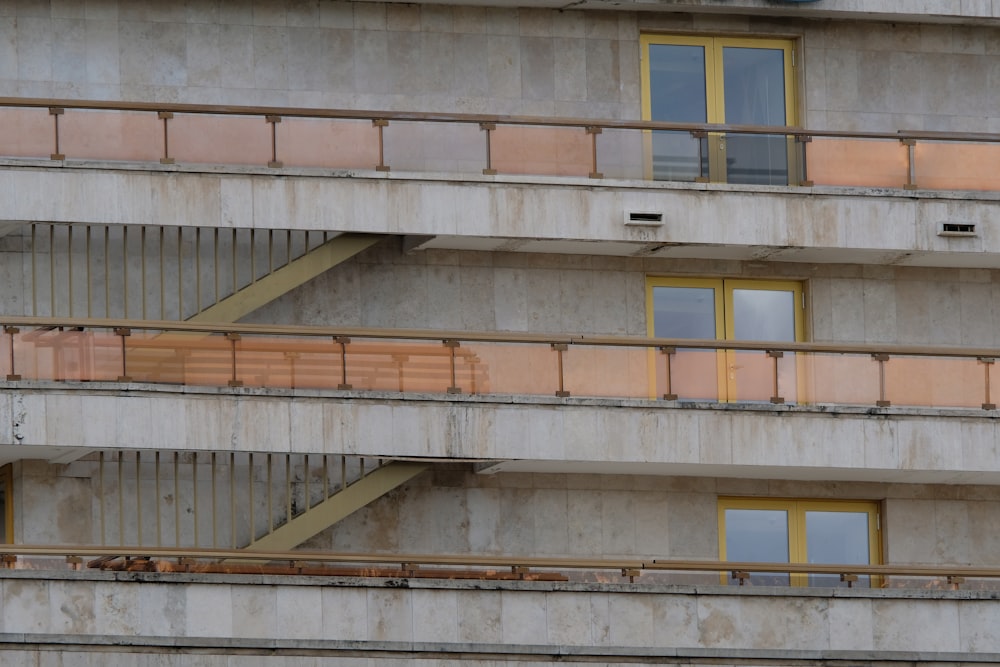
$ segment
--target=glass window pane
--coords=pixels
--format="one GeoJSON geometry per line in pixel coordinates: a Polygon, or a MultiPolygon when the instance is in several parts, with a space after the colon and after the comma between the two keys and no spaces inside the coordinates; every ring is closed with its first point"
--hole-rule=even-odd
{"type": "MultiPolygon", "coordinates": [[[[726,559],[730,561],[740,561],[784,563],[789,561],[788,514],[783,510],[725,509],[725,522],[726,559]]],[[[751,573],[750,582],[757,585],[789,585],[789,575],[778,573],[751,573]]]]}
{"type": "MultiPolygon", "coordinates": [[[[780,49],[725,47],[723,53],[725,123],[738,125],[786,125],[784,51],[780,49]]],[[[726,139],[727,182],[736,183],[788,185],[788,144],[785,135],[739,135],[729,134],[726,139]]]]}
{"type": "Polygon", "coordinates": [[[733,325],[735,340],[786,341],[795,341],[795,293],[791,291],[748,289],[732,289],[733,325]]]}
{"type": "Polygon", "coordinates": [[[715,289],[710,287],[653,287],[654,336],[662,338],[716,339],[716,314],[715,289]]]}
{"type": "MultiPolygon", "coordinates": [[[[820,511],[806,511],[805,516],[806,528],[807,558],[809,563],[854,564],[868,564],[870,559],[869,528],[869,514],[864,512],[820,511]]],[[[809,585],[836,586],[847,585],[840,583],[838,575],[809,575],[809,585]]],[[[869,586],[868,577],[859,577],[858,585],[869,586]]]]}
{"type": "MultiPolygon", "coordinates": [[[[650,120],[690,123],[705,123],[707,119],[705,47],[689,45],[651,44],[649,48],[650,78],[650,120]]],[[[657,131],[652,133],[653,177],[658,180],[694,180],[700,173],[707,172],[707,164],[699,165],[699,140],[692,138],[689,132],[665,132],[657,131]]]]}
{"type": "Polygon", "coordinates": [[[778,49],[724,47],[723,60],[725,103],[725,122],[729,124],[750,125],[785,125],[784,50],[778,49]]]}

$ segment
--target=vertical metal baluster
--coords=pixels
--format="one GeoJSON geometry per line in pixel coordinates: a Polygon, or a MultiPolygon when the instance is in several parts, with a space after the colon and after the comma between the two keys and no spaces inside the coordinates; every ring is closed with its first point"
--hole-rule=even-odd
{"type": "Polygon", "coordinates": [[[50,294],[50,316],[57,317],[56,308],[56,293],[55,266],[54,243],[54,230],[55,226],[49,223],[49,260],[50,294]]]}
{"type": "Polygon", "coordinates": [[[201,297],[201,228],[197,227],[195,235],[196,236],[195,243],[196,247],[195,251],[196,259],[196,312],[202,312],[201,297]]]}
{"type": "Polygon", "coordinates": [[[179,470],[179,452],[175,451],[173,454],[173,468],[174,490],[174,503],[175,541],[174,546],[179,548],[181,543],[180,534],[180,493],[179,470]]]}
{"type": "Polygon", "coordinates": [[[267,469],[266,475],[267,487],[267,494],[266,498],[267,502],[268,532],[273,532],[274,528],[273,501],[273,467],[272,454],[268,452],[266,461],[267,469]]]}
{"type": "Polygon", "coordinates": [[[292,496],[291,463],[291,454],[286,454],[285,478],[286,484],[286,522],[291,521],[292,517],[292,496]]]}
{"type": "Polygon", "coordinates": [[[281,168],[284,164],[278,160],[277,153],[276,127],[281,121],[281,117],[276,115],[268,115],[264,118],[271,128],[271,142],[272,152],[271,159],[267,165],[270,168],[281,168]]]}
{"type": "Polygon", "coordinates": [[[50,156],[50,160],[65,160],[65,155],[61,153],[60,146],[59,116],[65,113],[64,108],[58,107],[49,107],[49,114],[53,117],[54,127],[54,151],[50,156]]]}
{"type": "Polygon", "coordinates": [[[74,312],[73,269],[73,232],[74,226],[71,224],[67,226],[67,261],[68,283],[68,309],[69,317],[73,317],[74,312]]]}
{"type": "Polygon", "coordinates": [[[86,227],[86,246],[85,250],[86,256],[86,279],[87,317],[92,318],[92,262],[91,258],[92,244],[92,225],[87,224],[86,227]]]}
{"type": "Polygon", "coordinates": [[[197,452],[192,452],[192,472],[193,490],[192,499],[194,526],[193,532],[194,548],[200,547],[199,532],[198,494],[197,452]]]}
{"type": "Polygon", "coordinates": [[[309,479],[310,473],[310,469],[309,454],[304,454],[304,469],[303,473],[304,481],[304,511],[308,511],[311,507],[310,483],[309,479]]]}
{"type": "Polygon", "coordinates": [[[162,531],[161,508],[161,460],[160,451],[156,451],[155,456],[155,493],[156,501],[155,505],[156,511],[156,547],[162,547],[162,531]]]}
{"type": "Polygon", "coordinates": [[[105,317],[110,319],[110,285],[111,281],[110,272],[110,249],[110,226],[104,225],[104,274],[105,296],[105,317]]]}
{"type": "Polygon", "coordinates": [[[140,227],[140,269],[141,275],[140,279],[141,297],[141,314],[143,320],[147,319],[147,301],[146,270],[146,246],[147,228],[145,224],[140,227]]]}
{"type": "Polygon", "coordinates": [[[124,535],[124,471],[124,455],[123,451],[119,451],[117,456],[118,500],[118,518],[119,522],[118,545],[125,546],[124,535]]]}
{"type": "Polygon", "coordinates": [[[217,457],[216,452],[212,451],[210,459],[211,483],[211,503],[212,525],[212,544],[213,548],[217,548],[217,517],[218,513],[217,506],[217,457]]]}
{"type": "Polygon", "coordinates": [[[32,286],[32,314],[37,317],[38,313],[37,288],[37,256],[36,252],[37,240],[37,224],[31,224],[31,264],[32,286]]]}
{"type": "Polygon", "coordinates": [[[254,471],[253,452],[248,452],[248,472],[247,476],[248,480],[249,516],[249,537],[248,542],[252,543],[256,534],[255,521],[255,503],[254,480],[254,471]]]}
{"type": "Polygon", "coordinates": [[[136,488],[136,513],[137,545],[142,546],[143,542],[141,488],[141,451],[137,450],[135,454],[136,488]]]}
{"type": "Polygon", "coordinates": [[[106,509],[105,505],[106,501],[105,492],[104,472],[105,460],[105,453],[103,450],[99,453],[98,468],[98,481],[99,511],[100,543],[103,547],[106,543],[106,509]]]}
{"type": "Polygon", "coordinates": [[[159,160],[161,164],[174,164],[175,160],[170,156],[169,147],[168,121],[174,117],[173,112],[163,111],[158,111],[158,119],[163,120],[163,156],[159,160]]]}
{"type": "MultiPolygon", "coordinates": [[[[165,242],[165,228],[161,226],[159,230],[159,275],[160,297],[160,320],[166,320],[165,301],[165,252],[164,248],[165,242]]],[[[179,315],[177,319],[182,319],[179,315]]]]}
{"type": "Polygon", "coordinates": [[[122,281],[123,289],[124,319],[128,319],[128,268],[128,235],[129,225],[123,226],[122,241],[122,251],[123,261],[122,265],[123,271],[123,277],[122,281]]]}
{"type": "Polygon", "coordinates": [[[230,452],[229,463],[229,478],[230,500],[231,548],[237,549],[236,510],[236,490],[235,467],[235,452],[230,452]]]}

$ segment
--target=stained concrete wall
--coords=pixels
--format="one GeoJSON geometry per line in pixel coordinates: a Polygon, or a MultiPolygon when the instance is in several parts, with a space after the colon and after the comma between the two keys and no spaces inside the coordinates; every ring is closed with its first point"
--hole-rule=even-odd
{"type": "MultiPolygon", "coordinates": [[[[730,497],[873,501],[882,504],[883,562],[899,564],[949,564],[996,567],[1000,538],[994,527],[1000,518],[1000,487],[993,485],[818,481],[638,474],[473,473],[471,464],[440,464],[364,507],[302,545],[304,549],[348,553],[466,554],[541,557],[624,559],[718,559],[718,498],[730,497]]],[[[238,454],[233,472],[237,505],[230,507],[229,456],[220,455],[214,481],[209,456],[198,457],[198,501],[194,501],[191,456],[183,455],[175,488],[170,455],[165,456],[160,474],[158,499],[153,456],[144,453],[138,492],[134,455],[127,453],[119,480],[114,452],[107,456],[102,480],[95,455],[66,466],[26,460],[15,467],[15,541],[30,544],[119,544],[233,548],[247,545],[252,515],[258,537],[268,532],[268,510],[274,527],[285,522],[284,458],[276,457],[270,478],[272,499],[268,502],[266,457],[256,456],[253,463],[254,509],[250,509],[248,458],[238,454]]],[[[304,469],[301,455],[292,459],[291,501],[296,509],[304,508],[304,469]]],[[[312,456],[309,491],[313,505],[322,499],[321,459],[312,456]]],[[[692,573],[657,576],[659,581],[717,583],[717,575],[692,573]]],[[[336,457],[331,462],[331,490],[337,487],[340,462],[336,457]]],[[[918,586],[937,587],[941,583],[922,581],[918,586]]]]}
{"type": "Polygon", "coordinates": [[[1000,345],[1000,271],[840,264],[808,264],[785,262],[753,262],[433,250],[403,254],[395,243],[384,243],[339,266],[255,312],[245,321],[372,327],[496,331],[562,332],[646,336],[645,280],[647,276],[718,277],[755,280],[776,279],[805,281],[807,294],[806,327],[810,341],[989,346],[1000,345]]]}
{"type": "Polygon", "coordinates": [[[323,655],[339,650],[382,651],[381,659],[400,656],[442,660],[525,657],[540,662],[579,656],[613,665],[617,661],[663,664],[663,658],[713,658],[722,663],[758,658],[773,664],[798,660],[996,660],[1000,651],[1000,607],[995,600],[969,592],[946,593],[877,591],[797,592],[788,590],[736,591],[705,587],[590,584],[399,581],[200,576],[195,584],[187,577],[130,574],[127,578],[88,572],[41,579],[33,572],[3,573],[2,639],[16,651],[31,651],[31,644],[58,641],[66,647],[107,644],[181,654],[196,648],[210,654],[238,648],[282,654],[297,650],[323,655]]]}
{"type": "MultiPolygon", "coordinates": [[[[884,130],[906,129],[996,131],[1000,87],[994,84],[997,27],[812,20],[726,14],[684,13],[686,6],[670,5],[678,13],[585,11],[335,2],[190,3],[174,0],[151,4],[135,0],[51,4],[39,1],[12,3],[0,17],[0,95],[11,96],[171,101],[623,118],[638,118],[640,90],[638,36],[641,30],[801,36],[805,56],[804,125],[817,128],[884,130]]],[[[882,3],[887,14],[901,9],[893,3],[882,3]]],[[[961,5],[970,18],[983,12],[961,5]]],[[[950,15],[958,3],[942,3],[950,15]]],[[[871,15],[856,7],[859,16],[871,15]]]]}

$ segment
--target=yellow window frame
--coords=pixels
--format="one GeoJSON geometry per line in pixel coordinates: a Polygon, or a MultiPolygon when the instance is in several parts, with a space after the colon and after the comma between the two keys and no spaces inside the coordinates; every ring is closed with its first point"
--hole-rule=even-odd
{"type": "MultiPolygon", "coordinates": [[[[805,341],[804,285],[802,281],[713,278],[701,278],[646,276],[646,287],[647,337],[655,338],[655,320],[653,290],[658,287],[709,288],[714,290],[715,302],[715,340],[735,340],[735,323],[733,291],[739,289],[789,291],[793,293],[795,341],[805,341]]],[[[733,361],[734,353],[720,350],[717,366],[718,371],[719,401],[726,401],[735,394],[735,382],[729,379],[727,368],[733,361]]],[[[650,355],[650,397],[656,397],[655,376],[655,357],[650,355]]],[[[799,388],[804,387],[804,379],[801,375],[801,370],[797,370],[799,388]]]]}
{"type": "MultiPolygon", "coordinates": [[[[706,123],[725,124],[725,95],[723,61],[723,51],[726,47],[782,50],[785,92],[785,126],[797,126],[798,109],[794,54],[796,50],[795,39],[657,34],[641,34],[640,39],[641,101],[642,120],[652,120],[651,102],[650,47],[654,45],[698,46],[705,48],[705,66],[706,123]]],[[[647,178],[652,178],[652,132],[644,131],[645,172],[647,178]]],[[[716,144],[719,137],[713,137],[711,143],[716,144]]],[[[714,180],[725,180],[716,174],[714,180]]]]}
{"type": "MultiPolygon", "coordinates": [[[[869,564],[880,564],[882,560],[881,539],[881,510],[879,501],[851,500],[786,499],[731,497],[719,497],[718,504],[719,560],[727,561],[725,512],[730,509],[741,510],[779,510],[786,511],[788,518],[789,563],[808,563],[806,527],[806,513],[811,511],[867,513],[868,517],[869,564]]],[[[790,581],[793,586],[807,586],[808,574],[790,574],[790,581]]],[[[872,576],[870,581],[873,588],[879,586],[879,577],[872,576]]],[[[723,584],[727,583],[727,576],[723,573],[721,577],[723,584]]]]}

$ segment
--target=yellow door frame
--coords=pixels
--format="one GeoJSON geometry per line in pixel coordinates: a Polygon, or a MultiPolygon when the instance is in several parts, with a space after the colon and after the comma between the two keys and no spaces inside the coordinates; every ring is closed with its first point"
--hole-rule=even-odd
{"type": "MultiPolygon", "coordinates": [[[[796,341],[803,341],[805,337],[804,286],[801,281],[711,278],[693,278],[646,276],[647,337],[655,338],[655,320],[653,292],[656,287],[707,288],[715,290],[715,341],[734,340],[735,322],[733,307],[733,291],[737,289],[767,290],[793,293],[794,336],[796,341]]],[[[719,401],[726,402],[736,395],[735,377],[729,371],[731,366],[735,365],[735,352],[727,350],[719,350],[717,364],[719,401]]],[[[650,397],[656,397],[655,357],[651,353],[650,380],[650,397]]],[[[801,365],[797,365],[796,371],[797,395],[803,385],[801,365]]]]}
{"type": "MultiPolygon", "coordinates": [[[[719,497],[718,504],[719,557],[722,562],[727,560],[725,513],[727,509],[766,510],[784,510],[788,519],[789,563],[809,563],[806,528],[806,513],[810,511],[864,513],[868,515],[868,528],[869,564],[880,564],[882,560],[880,529],[881,518],[879,502],[875,501],[830,499],[826,500],[789,498],[785,499],[762,498],[719,497]]],[[[794,586],[808,586],[808,574],[790,574],[790,583],[794,586]]],[[[875,588],[881,585],[880,577],[871,576],[871,587],[875,588]]],[[[722,573],[722,583],[727,584],[726,574],[722,573]]]]}
{"type": "MultiPolygon", "coordinates": [[[[779,50],[783,52],[783,68],[785,91],[785,126],[797,126],[798,109],[794,54],[796,50],[796,40],[779,38],[678,35],[648,33],[640,35],[641,96],[642,120],[652,120],[651,97],[650,46],[657,45],[697,46],[704,49],[706,109],[706,123],[726,124],[725,105],[724,48],[753,48],[779,50]]],[[[644,134],[644,172],[647,179],[652,179],[652,132],[647,130],[644,134]]],[[[727,181],[724,161],[709,159],[709,180],[713,182],[723,182],[727,181]]],[[[709,137],[709,156],[720,152],[723,136],[714,132],[709,137]]],[[[789,140],[789,179],[795,157],[794,140],[789,140]]]]}

